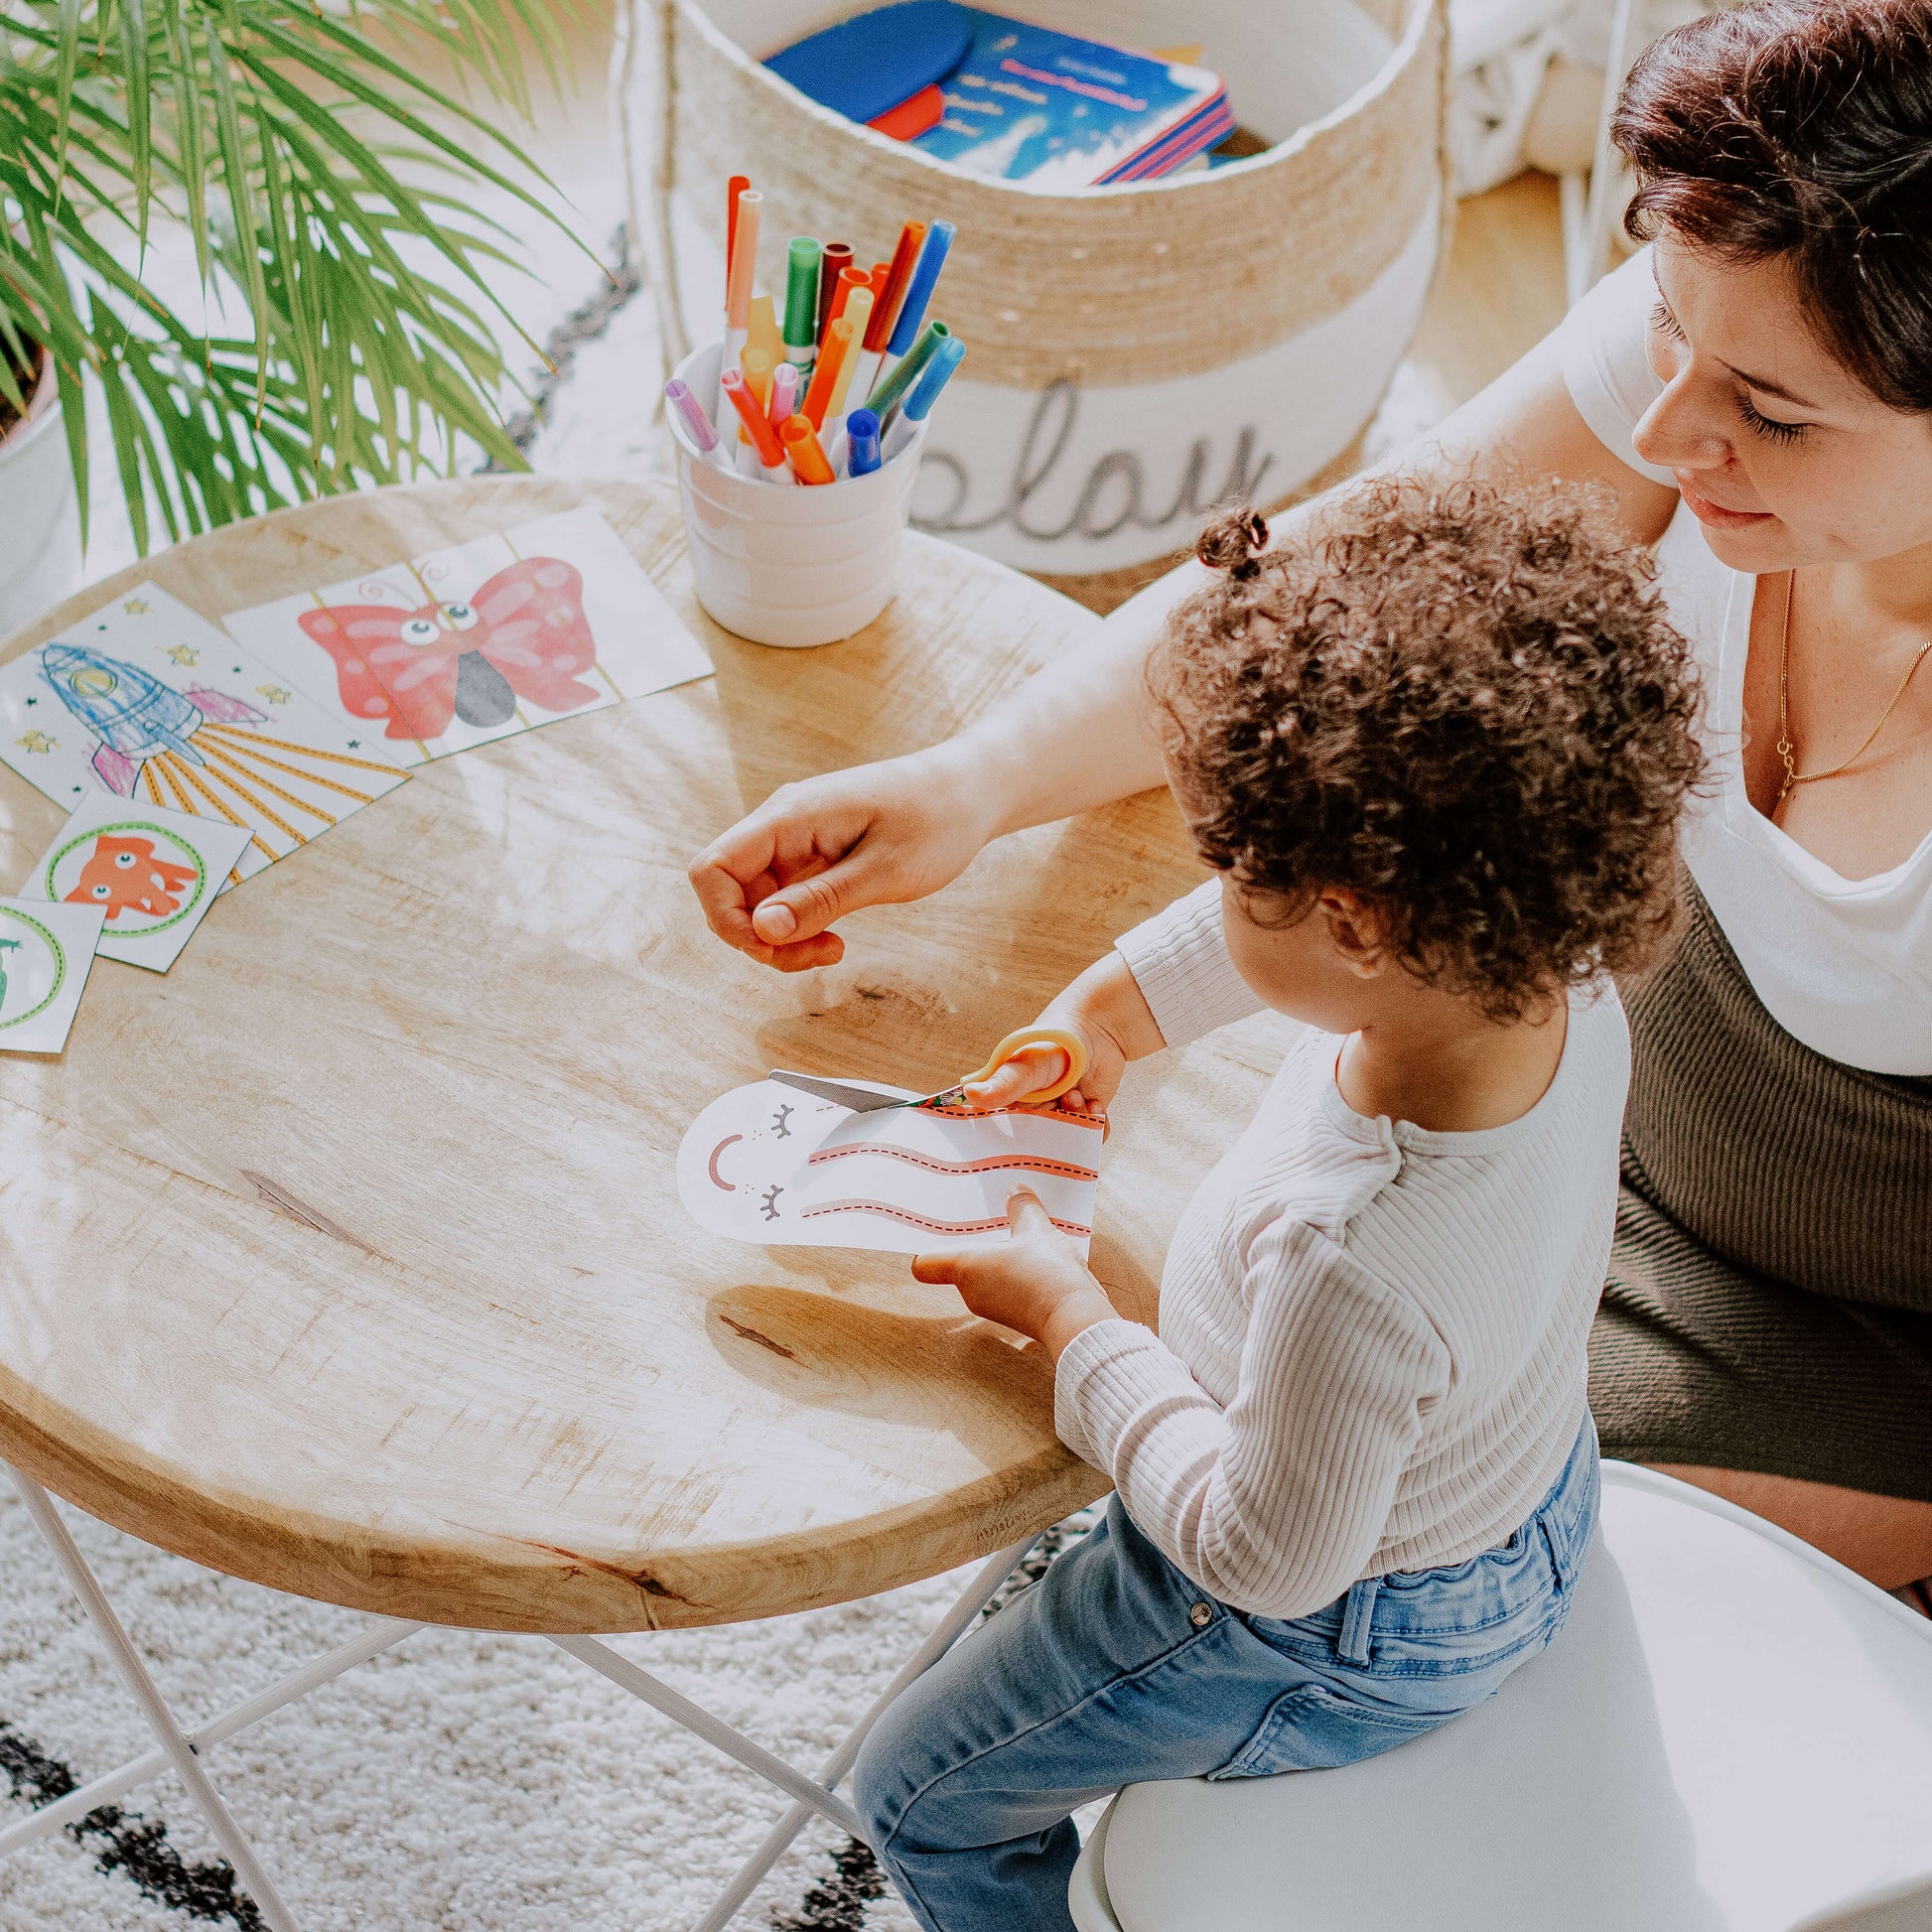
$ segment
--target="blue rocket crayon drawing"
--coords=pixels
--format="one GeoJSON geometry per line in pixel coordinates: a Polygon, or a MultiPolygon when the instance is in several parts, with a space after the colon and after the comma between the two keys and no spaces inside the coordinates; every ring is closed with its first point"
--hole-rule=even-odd
{"type": "Polygon", "coordinates": [[[84,646],[56,642],[46,645],[40,658],[43,674],[69,711],[99,742],[91,762],[104,785],[123,796],[132,796],[140,766],[148,758],[171,752],[203,767],[207,761],[190,741],[209,719],[231,724],[263,724],[267,716],[241,700],[195,685],[181,694],[139,667],[84,646]]]}

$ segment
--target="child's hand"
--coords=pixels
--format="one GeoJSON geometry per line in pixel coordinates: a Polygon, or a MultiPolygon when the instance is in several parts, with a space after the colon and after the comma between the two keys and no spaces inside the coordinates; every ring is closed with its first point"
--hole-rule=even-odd
{"type": "Polygon", "coordinates": [[[1033,1337],[1046,1347],[1055,1362],[1073,1336],[1098,1322],[1117,1317],[1117,1310],[1077,1254],[1071,1239],[1057,1230],[1037,1196],[1023,1186],[1010,1195],[1007,1207],[1012,1236],[1003,1247],[921,1254],[912,1263],[912,1275],[923,1284],[955,1284],[971,1312],[1033,1337]]]}
{"type": "MultiPolygon", "coordinates": [[[[1104,1112],[1120,1087],[1128,1061],[1160,1049],[1165,1043],[1136,982],[1119,955],[1112,953],[1082,974],[1038,1016],[1038,1023],[1074,1033],[1087,1046],[1089,1063],[1078,1087],[1061,1096],[1057,1104],[1071,1111],[1104,1112]]],[[[1016,1105],[1064,1077],[1067,1069],[1064,1051],[1048,1044],[1025,1047],[984,1080],[965,1087],[968,1103],[983,1111],[1016,1105]]]]}

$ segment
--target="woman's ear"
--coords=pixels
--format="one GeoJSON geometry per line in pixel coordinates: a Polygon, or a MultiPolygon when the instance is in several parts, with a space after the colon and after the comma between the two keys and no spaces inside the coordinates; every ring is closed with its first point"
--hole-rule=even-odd
{"type": "Polygon", "coordinates": [[[1365,980],[1376,978],[1384,971],[1389,959],[1387,921],[1379,909],[1371,902],[1344,889],[1325,889],[1316,901],[1333,947],[1347,970],[1365,980]]]}

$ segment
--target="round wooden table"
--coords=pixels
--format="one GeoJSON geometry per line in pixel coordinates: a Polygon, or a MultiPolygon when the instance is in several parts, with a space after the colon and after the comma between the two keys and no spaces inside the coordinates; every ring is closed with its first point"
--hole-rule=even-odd
{"type": "MultiPolygon", "coordinates": [[[[1096,620],[1050,591],[959,549],[909,536],[897,602],[858,638],[811,653],[764,649],[720,632],[692,601],[675,496],[658,487],[487,479],[366,494],[284,512],[193,542],[85,592],[11,641],[9,657],[149,577],[209,617],[594,500],[711,650],[717,677],[451,757],[220,900],[167,977],[100,960],[61,1059],[0,1058],[0,1459],[131,1534],[236,1577],[390,1617],[554,1634],[757,1618],[851,1598],[937,1573],[1043,1527],[1106,1488],[1052,1434],[1050,1367],[889,1255],[736,1246],[697,1230],[678,1205],[673,1161],[684,1126],[709,1098],[775,1065],[924,1085],[959,1072],[1129,926],[1202,876],[1165,793],[1001,842],[941,895],[846,920],[847,962],[792,978],[751,964],[710,937],[683,873],[690,854],[783,781],[931,743],[1086,633],[1096,620]]],[[[1150,1315],[1165,1243],[1182,1201],[1261,1089],[1263,1058],[1241,1035],[1137,1067],[1120,1101],[1095,1224],[1094,1266],[1130,1313],[1150,1315]]],[[[63,821],[61,809],[0,770],[0,875],[21,880],[63,821]]]]}

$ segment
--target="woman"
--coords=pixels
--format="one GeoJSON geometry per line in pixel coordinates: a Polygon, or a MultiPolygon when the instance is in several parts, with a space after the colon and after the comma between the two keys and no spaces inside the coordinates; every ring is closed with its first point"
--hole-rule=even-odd
{"type": "MultiPolygon", "coordinates": [[[[1932,1574],[1932,0],[1764,0],[1679,29],[1645,55],[1624,91],[1614,135],[1640,182],[1630,226],[1652,244],[1585,299],[1554,335],[1443,427],[1417,469],[1518,465],[1607,488],[1633,542],[1656,546],[1662,590],[1704,667],[1714,785],[1682,827],[1688,917],[1682,944],[1630,1001],[1635,1052],[1616,1250],[1592,1344],[1591,1400],[1607,1453],[1651,1462],[1775,1520],[1889,1588],[1932,1574]]],[[[1161,781],[1145,711],[1141,662],[1167,609],[1199,580],[1188,566],[1114,614],[1093,646],[1051,668],[967,731],[926,753],[787,786],[693,862],[692,877],[715,932],[756,959],[791,971],[840,958],[834,918],[863,904],[916,898],[953,879],[986,840],[1161,781]]]]}

